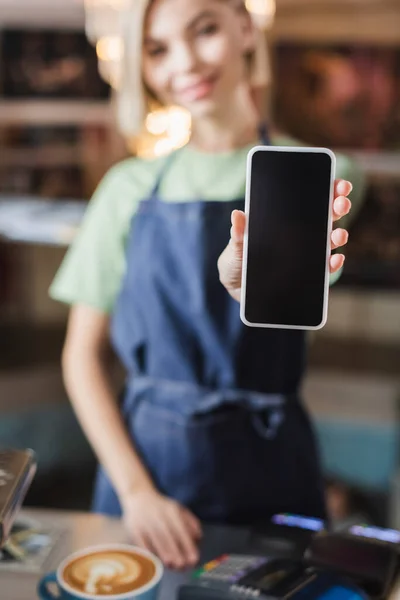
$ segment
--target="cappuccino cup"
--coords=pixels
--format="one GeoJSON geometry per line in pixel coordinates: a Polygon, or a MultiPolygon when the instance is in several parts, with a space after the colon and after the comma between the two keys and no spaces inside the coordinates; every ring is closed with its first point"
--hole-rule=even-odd
{"type": "Polygon", "coordinates": [[[38,584],[38,596],[43,600],[156,600],[158,590],[163,572],[163,566],[157,557],[145,550],[134,546],[119,544],[108,544],[106,545],[89,547],[68,556],[59,566],[56,572],[45,575],[38,584]],[[51,586],[56,588],[57,594],[52,593],[51,586]]]}

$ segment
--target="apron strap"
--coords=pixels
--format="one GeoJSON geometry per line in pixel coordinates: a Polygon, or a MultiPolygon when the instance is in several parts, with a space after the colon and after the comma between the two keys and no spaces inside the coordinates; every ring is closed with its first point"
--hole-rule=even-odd
{"type": "Polygon", "coordinates": [[[170,153],[166,158],[158,174],[150,195],[150,198],[156,201],[159,201],[159,192],[161,183],[166,173],[175,159],[179,151],[179,149],[170,153]]]}
{"type": "Polygon", "coordinates": [[[262,122],[259,127],[259,136],[261,141],[263,145],[267,146],[271,145],[271,142],[267,125],[265,122],[262,122]]]}

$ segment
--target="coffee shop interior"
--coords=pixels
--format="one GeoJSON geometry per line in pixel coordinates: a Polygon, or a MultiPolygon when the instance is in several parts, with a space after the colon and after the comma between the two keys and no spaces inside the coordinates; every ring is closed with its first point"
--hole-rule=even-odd
{"type": "MultiPolygon", "coordinates": [[[[115,0],[0,0],[0,448],[33,449],[37,459],[37,471],[15,523],[24,528],[24,515],[36,515],[33,521],[50,529],[48,514],[81,514],[89,511],[97,461],[71,406],[62,380],[61,359],[69,307],[50,298],[48,289],[79,226],[89,200],[106,171],[118,161],[135,155],[149,161],[185,145],[190,137],[190,120],[184,111],[173,106],[148,113],[142,133],[134,138],[120,133],[115,114],[124,50],[120,35],[121,14],[129,9],[129,1],[115,0]]],[[[307,370],[302,393],[313,420],[321,456],[329,516],[337,527],[359,522],[400,530],[400,1],[395,0],[247,0],[247,6],[266,38],[272,75],[263,108],[274,127],[306,145],[327,147],[347,155],[357,167],[358,179],[354,184],[360,201],[347,222],[350,233],[343,273],[330,290],[328,321],[324,328],[309,335],[307,370]]],[[[0,580],[12,561],[5,551],[0,580]]]]}

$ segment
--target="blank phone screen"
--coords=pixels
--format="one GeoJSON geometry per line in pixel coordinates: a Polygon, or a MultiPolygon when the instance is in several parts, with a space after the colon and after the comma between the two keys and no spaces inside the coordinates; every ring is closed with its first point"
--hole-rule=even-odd
{"type": "Polygon", "coordinates": [[[244,317],[250,324],[275,325],[309,328],[321,326],[324,316],[324,304],[327,273],[327,242],[330,207],[333,163],[331,156],[326,152],[263,150],[253,152],[249,168],[250,180],[249,185],[247,259],[245,282],[245,300],[244,317]]]}

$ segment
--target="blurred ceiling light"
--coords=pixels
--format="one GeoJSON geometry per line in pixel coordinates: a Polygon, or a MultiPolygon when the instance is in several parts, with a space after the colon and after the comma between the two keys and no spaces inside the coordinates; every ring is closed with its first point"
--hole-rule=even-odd
{"type": "Polygon", "coordinates": [[[186,142],[191,130],[191,117],[189,112],[182,108],[177,106],[171,106],[168,110],[167,134],[171,139],[176,140],[176,142],[179,146],[186,142]]]}
{"type": "Polygon", "coordinates": [[[181,139],[185,140],[191,126],[191,120],[190,113],[184,109],[177,106],[171,106],[166,108],[158,109],[149,113],[146,119],[146,128],[148,132],[155,136],[166,135],[172,139],[176,139],[178,143],[181,139]]]}
{"type": "Polygon", "coordinates": [[[161,156],[168,154],[174,149],[174,146],[170,139],[166,138],[162,138],[162,139],[157,140],[155,144],[154,145],[153,152],[154,156],[158,157],[161,156]]]}
{"type": "Polygon", "coordinates": [[[145,125],[148,132],[155,136],[163,135],[167,131],[168,125],[168,114],[167,110],[156,110],[148,114],[145,125]]]}
{"type": "Polygon", "coordinates": [[[166,108],[158,109],[149,113],[146,119],[145,126],[146,130],[144,134],[147,142],[138,146],[138,153],[143,156],[161,156],[181,147],[189,141],[191,130],[191,118],[189,112],[177,106],[173,106],[166,108]]]}
{"type": "Polygon", "coordinates": [[[171,141],[167,138],[155,138],[147,134],[144,134],[134,139],[127,140],[127,147],[132,153],[142,158],[152,159],[151,158],[164,156],[176,149],[171,141]]]}
{"type": "Polygon", "coordinates": [[[98,69],[99,73],[103,80],[107,82],[113,89],[118,90],[120,86],[121,76],[121,62],[115,63],[98,59],[98,69]]]}
{"type": "Polygon", "coordinates": [[[121,78],[122,66],[122,60],[124,52],[124,47],[122,38],[117,36],[107,36],[99,39],[96,45],[96,49],[98,60],[98,69],[101,77],[115,89],[118,89],[121,78]]]}
{"type": "Polygon", "coordinates": [[[124,52],[124,47],[122,38],[118,36],[106,36],[99,39],[96,45],[96,50],[98,58],[103,61],[108,62],[118,62],[122,60],[124,52]]]}
{"type": "Polygon", "coordinates": [[[269,28],[273,23],[276,11],[276,0],[245,0],[246,7],[249,12],[252,16],[254,21],[257,26],[263,29],[269,28]]]}

